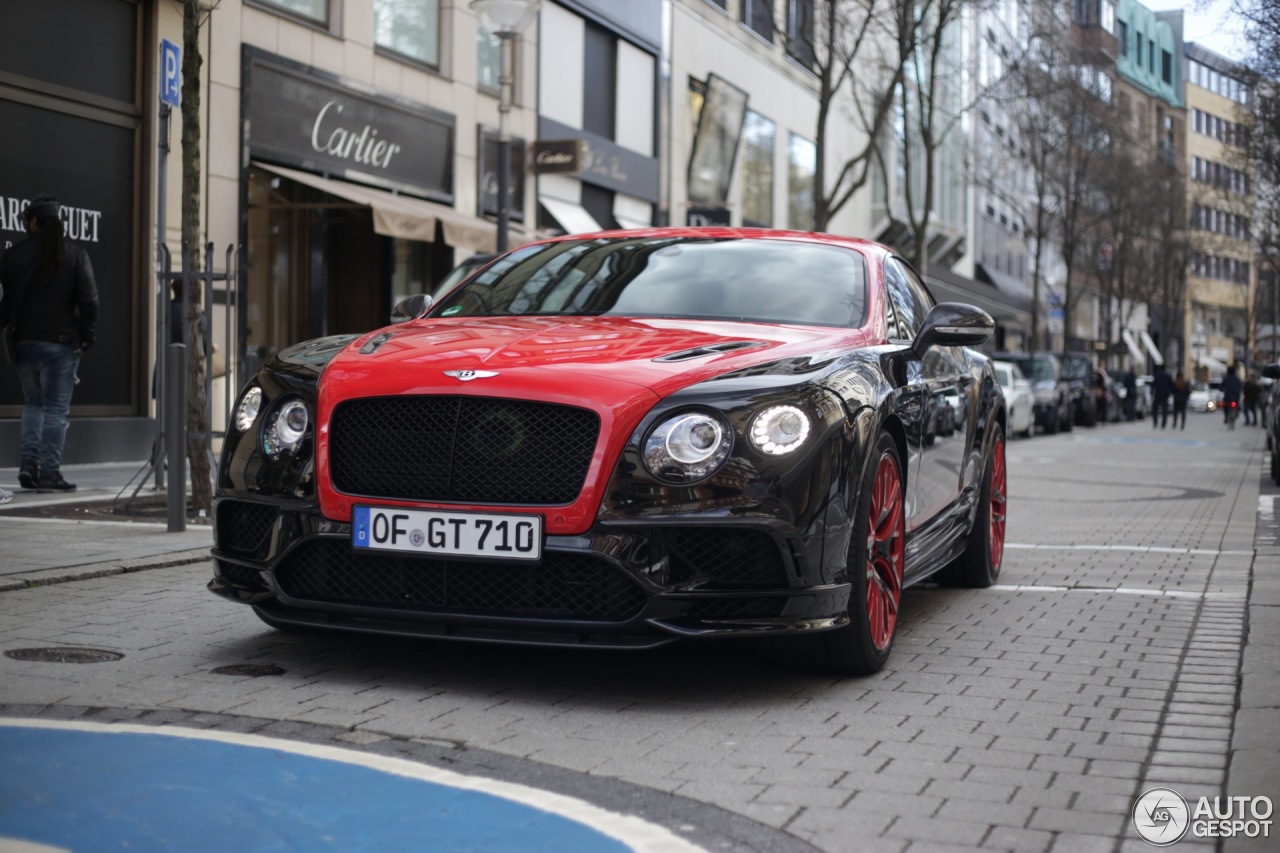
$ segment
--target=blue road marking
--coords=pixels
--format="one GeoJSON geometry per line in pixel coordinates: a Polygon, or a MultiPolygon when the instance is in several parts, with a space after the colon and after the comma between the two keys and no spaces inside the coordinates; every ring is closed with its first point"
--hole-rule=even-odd
{"type": "MultiPolygon", "coordinates": [[[[288,748],[270,748],[264,738],[244,737],[255,745],[228,742],[236,736],[190,732],[191,736],[118,730],[103,725],[94,729],[0,723],[0,845],[16,839],[75,850],[288,851],[326,850],[552,851],[625,851],[635,849],[587,823],[472,787],[460,787],[342,760],[305,754],[305,745],[288,743],[288,748]]],[[[399,762],[378,756],[366,756],[372,762],[399,762]]],[[[340,752],[333,748],[313,747],[316,752],[340,752]]],[[[589,811],[595,808],[579,801],[569,801],[589,811]]],[[[449,774],[424,767],[424,773],[449,774]]]]}

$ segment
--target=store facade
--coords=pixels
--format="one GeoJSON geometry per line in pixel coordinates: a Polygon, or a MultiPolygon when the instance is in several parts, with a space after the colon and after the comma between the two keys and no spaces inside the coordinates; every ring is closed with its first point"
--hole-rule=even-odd
{"type": "MultiPolygon", "coordinates": [[[[148,418],[149,386],[146,382],[148,259],[141,192],[145,127],[143,105],[146,25],[143,5],[135,0],[46,0],[25,6],[20,14],[8,16],[0,32],[0,159],[0,250],[24,239],[23,204],[41,192],[59,198],[66,236],[88,251],[100,296],[99,333],[91,357],[82,360],[70,411],[71,423],[63,455],[64,463],[146,457],[153,435],[148,418]],[[57,33],[57,50],[50,50],[50,33],[57,33]]],[[[7,363],[0,367],[0,467],[18,465],[22,395],[15,371],[7,363]]]]}
{"type": "Polygon", "coordinates": [[[246,156],[243,163],[242,240],[248,259],[240,327],[246,355],[246,373],[285,346],[313,337],[366,331],[384,324],[394,303],[412,293],[430,292],[463,254],[495,250],[495,228],[477,215],[455,209],[455,160],[458,132],[456,116],[409,100],[375,92],[335,75],[245,46],[242,107],[246,156]]]}

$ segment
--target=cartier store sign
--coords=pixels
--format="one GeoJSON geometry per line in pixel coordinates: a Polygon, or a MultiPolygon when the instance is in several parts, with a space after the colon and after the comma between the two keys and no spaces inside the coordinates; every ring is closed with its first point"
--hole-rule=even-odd
{"type": "Polygon", "coordinates": [[[455,117],[429,107],[364,92],[329,75],[245,48],[245,62],[248,79],[246,115],[251,156],[393,189],[413,191],[442,201],[452,201],[455,117]]]}
{"type": "Polygon", "coordinates": [[[533,172],[540,174],[561,173],[576,173],[581,171],[585,162],[583,141],[576,139],[568,140],[539,140],[534,143],[533,172]]]}

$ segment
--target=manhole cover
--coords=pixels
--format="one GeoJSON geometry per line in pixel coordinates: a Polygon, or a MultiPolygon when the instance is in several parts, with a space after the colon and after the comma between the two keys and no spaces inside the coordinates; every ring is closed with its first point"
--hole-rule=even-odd
{"type": "Polygon", "coordinates": [[[241,665],[229,665],[215,668],[211,671],[216,674],[253,677],[281,675],[286,672],[283,668],[273,665],[239,664],[241,665]]]}
{"type": "Polygon", "coordinates": [[[4,655],[12,659],[26,661],[72,663],[95,663],[115,661],[124,658],[123,654],[111,651],[85,648],[34,648],[7,650],[4,655]]]}

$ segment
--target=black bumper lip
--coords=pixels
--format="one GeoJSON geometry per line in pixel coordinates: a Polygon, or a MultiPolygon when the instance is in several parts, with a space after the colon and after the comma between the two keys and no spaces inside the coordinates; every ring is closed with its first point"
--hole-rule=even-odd
{"type": "MultiPolygon", "coordinates": [[[[620,525],[604,524],[587,536],[547,537],[546,554],[596,560],[640,591],[630,591],[638,609],[621,619],[594,619],[581,615],[571,616],[488,613],[382,601],[377,604],[290,596],[277,573],[295,553],[312,542],[341,552],[344,559],[362,559],[350,545],[350,525],[320,519],[313,508],[279,507],[278,517],[262,545],[244,552],[214,547],[215,576],[207,588],[218,596],[255,607],[266,621],[299,628],[320,628],[396,636],[435,637],[482,642],[610,648],[654,648],[684,637],[732,636],[789,633],[838,627],[848,621],[849,584],[804,580],[809,572],[792,562],[799,550],[780,531],[776,520],[733,524],[737,531],[749,531],[776,543],[781,568],[777,583],[733,587],[704,581],[680,584],[654,566],[636,564],[646,536],[667,529],[660,521],[620,525]]],[[[682,517],[671,520],[671,528],[695,526],[697,521],[682,517]]],[[[725,529],[718,518],[707,529],[725,529]]],[[[430,557],[410,557],[415,561],[432,562],[430,557]]]]}

